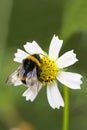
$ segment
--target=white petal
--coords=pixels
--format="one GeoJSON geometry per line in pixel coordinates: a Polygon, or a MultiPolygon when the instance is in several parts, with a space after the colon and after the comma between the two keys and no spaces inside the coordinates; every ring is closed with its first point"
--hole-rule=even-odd
{"type": "Polygon", "coordinates": [[[82,84],[81,78],[83,77],[81,75],[76,73],[66,72],[60,71],[59,73],[58,71],[57,79],[63,84],[70,88],[75,89],[80,89],[80,85],[82,84]]]}
{"type": "Polygon", "coordinates": [[[63,40],[59,40],[58,36],[56,36],[54,35],[51,41],[49,49],[49,55],[51,59],[56,60],[58,58],[59,52],[62,46],[63,40]]]}
{"type": "Polygon", "coordinates": [[[21,49],[17,49],[17,53],[13,54],[15,55],[14,61],[21,63],[23,62],[21,61],[29,55],[30,54],[28,54],[22,50],[21,49]]]}
{"type": "Polygon", "coordinates": [[[53,109],[58,108],[59,110],[60,106],[64,106],[64,102],[62,97],[58,89],[57,84],[55,81],[53,84],[47,85],[47,95],[48,101],[50,105],[53,109]]]}
{"type": "Polygon", "coordinates": [[[74,51],[72,50],[70,51],[69,51],[65,53],[60,57],[59,57],[57,61],[56,61],[58,68],[62,68],[67,67],[73,64],[78,61],[76,57],[76,54],[72,52],[74,51]]]}
{"type": "Polygon", "coordinates": [[[24,92],[22,96],[26,97],[27,102],[28,100],[33,101],[34,101],[34,100],[38,94],[38,93],[42,87],[42,85],[40,83],[39,86],[35,87],[37,86],[31,86],[24,92]]]}
{"type": "Polygon", "coordinates": [[[40,47],[34,40],[32,43],[27,42],[25,46],[24,44],[24,49],[30,54],[36,54],[34,53],[39,54],[37,53],[46,54],[44,52],[40,47]]]}

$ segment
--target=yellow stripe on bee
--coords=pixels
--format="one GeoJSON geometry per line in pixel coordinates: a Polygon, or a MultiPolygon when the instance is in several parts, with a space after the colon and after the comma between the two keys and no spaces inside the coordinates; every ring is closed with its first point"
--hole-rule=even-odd
{"type": "Polygon", "coordinates": [[[41,65],[38,59],[35,57],[31,55],[29,56],[27,56],[26,59],[32,60],[34,62],[39,66],[41,66],[41,65]]]}
{"type": "Polygon", "coordinates": [[[24,76],[20,79],[24,81],[25,79],[26,81],[26,77],[24,76]]]}

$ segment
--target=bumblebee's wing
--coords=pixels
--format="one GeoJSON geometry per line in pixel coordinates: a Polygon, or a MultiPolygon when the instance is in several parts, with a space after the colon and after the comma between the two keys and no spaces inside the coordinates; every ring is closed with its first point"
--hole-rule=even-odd
{"type": "MultiPolygon", "coordinates": [[[[8,86],[9,85],[13,84],[14,86],[21,85],[22,84],[20,76],[21,73],[22,74],[21,70],[23,70],[21,68],[23,67],[19,66],[17,70],[12,73],[8,78],[7,81],[8,86]]],[[[21,76],[22,76],[23,75],[21,75],[21,76]]]]}
{"type": "Polygon", "coordinates": [[[28,87],[32,87],[34,93],[38,93],[39,86],[38,88],[39,84],[37,77],[36,66],[32,71],[27,74],[26,83],[26,84],[28,87]]]}
{"type": "Polygon", "coordinates": [[[36,66],[34,69],[27,74],[26,81],[27,86],[33,86],[34,84],[38,85],[38,81],[37,77],[36,66]]]}

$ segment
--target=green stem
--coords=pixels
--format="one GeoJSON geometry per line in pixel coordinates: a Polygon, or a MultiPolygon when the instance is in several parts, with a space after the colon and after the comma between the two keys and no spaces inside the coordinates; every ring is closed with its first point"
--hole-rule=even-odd
{"type": "Polygon", "coordinates": [[[65,85],[64,88],[64,101],[65,103],[63,115],[63,128],[62,126],[63,129],[61,130],[68,130],[69,120],[69,96],[68,89],[65,85]]]}

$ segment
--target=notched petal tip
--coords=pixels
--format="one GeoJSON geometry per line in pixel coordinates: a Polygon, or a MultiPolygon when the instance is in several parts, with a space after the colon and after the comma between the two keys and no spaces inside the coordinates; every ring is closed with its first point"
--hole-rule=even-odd
{"type": "Polygon", "coordinates": [[[24,51],[20,49],[19,50],[18,48],[16,53],[14,53],[14,57],[15,56],[13,60],[16,62],[22,63],[22,60],[29,55],[30,54],[28,54],[24,51]]]}
{"type": "Polygon", "coordinates": [[[79,74],[81,76],[79,78],[80,82],[79,80],[80,84],[80,88],[78,89],[81,89],[81,86],[83,82],[82,80],[83,76],[79,74]]]}
{"type": "Polygon", "coordinates": [[[60,39],[59,38],[56,34],[54,34],[52,40],[56,38],[58,39],[56,40],[59,40],[64,41],[60,39]]]}
{"type": "Polygon", "coordinates": [[[72,54],[76,61],[77,63],[78,60],[76,56],[76,52],[75,54],[74,50],[71,50],[72,54]]]}
{"type": "Polygon", "coordinates": [[[62,102],[60,106],[53,107],[51,106],[53,109],[61,109],[59,108],[64,107],[64,101],[63,104],[62,102]]]}
{"type": "Polygon", "coordinates": [[[26,101],[30,101],[28,100],[32,101],[30,102],[34,101],[34,100],[36,96],[37,95],[33,95],[35,94],[29,89],[31,88],[29,88],[21,95],[26,98],[26,101]]]}

